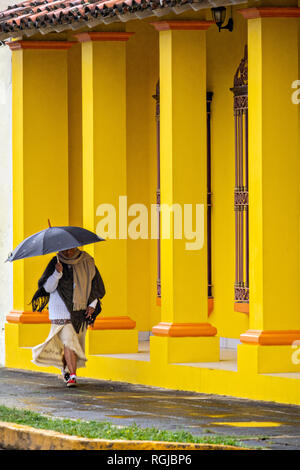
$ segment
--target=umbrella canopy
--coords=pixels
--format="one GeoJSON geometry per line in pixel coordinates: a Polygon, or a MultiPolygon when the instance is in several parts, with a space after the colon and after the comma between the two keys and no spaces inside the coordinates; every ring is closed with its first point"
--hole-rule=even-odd
{"type": "Polygon", "coordinates": [[[19,244],[12,253],[10,253],[6,261],[12,261],[25,258],[38,256],[69,249],[105,240],[92,232],[83,228],[74,226],[62,226],[60,227],[50,227],[28,237],[19,244]]]}

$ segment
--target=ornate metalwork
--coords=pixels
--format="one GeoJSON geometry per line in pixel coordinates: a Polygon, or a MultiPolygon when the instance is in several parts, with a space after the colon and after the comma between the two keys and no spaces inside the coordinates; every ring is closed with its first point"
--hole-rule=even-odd
{"type": "Polygon", "coordinates": [[[247,45],[245,45],[244,52],[244,56],[239,65],[235,74],[234,79],[234,87],[240,89],[248,86],[248,49],[247,45]]]}
{"type": "Polygon", "coordinates": [[[238,68],[234,77],[234,86],[231,90],[234,94],[234,110],[236,115],[240,111],[248,109],[248,50],[246,44],[244,51],[244,56],[240,63],[238,68]]]}
{"type": "Polygon", "coordinates": [[[160,205],[160,189],[157,189],[156,194],[156,204],[159,205],[160,205]]]}
{"type": "Polygon", "coordinates": [[[234,98],[235,109],[237,113],[238,110],[243,110],[248,108],[248,97],[243,95],[238,96],[237,94],[234,98]]]}
{"type": "Polygon", "coordinates": [[[159,279],[157,279],[157,297],[160,298],[161,298],[161,280],[159,279]]]}
{"type": "Polygon", "coordinates": [[[234,289],[235,295],[235,302],[244,303],[249,302],[249,215],[248,206],[249,202],[248,185],[248,55],[247,46],[245,46],[244,55],[234,76],[234,87],[230,89],[234,95],[235,142],[235,182],[234,199],[235,221],[235,256],[236,260],[235,269],[235,285],[234,289]]]}
{"type": "Polygon", "coordinates": [[[237,188],[235,189],[234,198],[234,209],[243,211],[244,210],[248,210],[248,191],[243,188],[237,188]]]}
{"type": "Polygon", "coordinates": [[[243,286],[239,286],[235,285],[235,301],[241,303],[248,303],[249,301],[249,287],[243,286]]]}

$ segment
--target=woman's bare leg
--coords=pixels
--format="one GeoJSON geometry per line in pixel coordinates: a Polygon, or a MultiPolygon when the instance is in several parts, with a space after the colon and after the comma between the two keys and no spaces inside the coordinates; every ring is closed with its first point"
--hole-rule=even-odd
{"type": "Polygon", "coordinates": [[[64,357],[68,367],[71,376],[72,374],[76,375],[77,361],[77,357],[74,351],[64,346],[64,357]]]}

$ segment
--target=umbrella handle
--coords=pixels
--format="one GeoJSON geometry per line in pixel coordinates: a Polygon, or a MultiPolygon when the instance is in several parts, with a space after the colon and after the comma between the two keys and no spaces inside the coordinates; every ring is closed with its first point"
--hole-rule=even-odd
{"type": "Polygon", "coordinates": [[[57,263],[61,264],[60,259],[59,261],[58,253],[56,254],[57,262],[57,263]]]}

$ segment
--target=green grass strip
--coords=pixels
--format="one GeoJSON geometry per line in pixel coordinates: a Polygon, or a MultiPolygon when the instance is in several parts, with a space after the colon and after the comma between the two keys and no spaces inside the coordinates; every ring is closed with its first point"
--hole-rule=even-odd
{"type": "Polygon", "coordinates": [[[64,434],[83,437],[92,439],[127,440],[139,440],[160,441],[215,444],[237,446],[242,446],[239,440],[231,436],[214,435],[204,436],[195,436],[188,432],[183,430],[174,432],[155,428],[142,428],[135,423],[129,426],[119,427],[108,422],[88,421],[55,418],[47,417],[32,411],[14,408],[10,408],[0,405],[0,421],[25,425],[40,429],[57,431],[64,434]]]}

